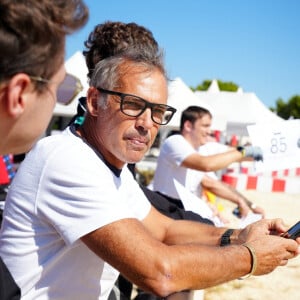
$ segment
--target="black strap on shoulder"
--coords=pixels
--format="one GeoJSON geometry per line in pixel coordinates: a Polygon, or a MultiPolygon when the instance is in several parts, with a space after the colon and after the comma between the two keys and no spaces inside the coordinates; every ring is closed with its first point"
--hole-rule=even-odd
{"type": "Polygon", "coordinates": [[[0,299],[3,300],[17,300],[21,299],[21,293],[20,289],[15,282],[6,266],[2,260],[1,256],[0,259],[0,299]]]}

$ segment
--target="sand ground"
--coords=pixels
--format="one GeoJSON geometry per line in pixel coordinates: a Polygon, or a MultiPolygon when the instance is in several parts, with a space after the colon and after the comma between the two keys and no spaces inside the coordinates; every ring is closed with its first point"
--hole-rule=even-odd
{"type": "MultiPolygon", "coordinates": [[[[290,260],[287,266],[278,268],[270,274],[261,276],[254,276],[244,280],[237,280],[205,290],[204,296],[204,300],[282,300],[287,299],[296,300],[300,299],[300,255],[296,259],[290,260]]],[[[272,193],[265,193],[247,190],[242,193],[255,203],[264,208],[267,214],[266,218],[282,218],[289,227],[300,220],[300,194],[272,193]]],[[[220,200],[224,208],[224,213],[230,220],[232,225],[236,225],[238,220],[230,213],[235,206],[228,201],[220,200]]]]}

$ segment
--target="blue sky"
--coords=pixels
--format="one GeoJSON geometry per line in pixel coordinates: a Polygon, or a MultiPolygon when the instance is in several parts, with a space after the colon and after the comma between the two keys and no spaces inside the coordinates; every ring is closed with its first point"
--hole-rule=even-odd
{"type": "Polygon", "coordinates": [[[180,77],[189,86],[196,86],[206,79],[219,79],[223,81],[232,81],[242,87],[245,92],[253,92],[269,107],[274,107],[278,98],[288,101],[294,95],[300,95],[300,0],[231,0],[226,1],[218,0],[187,0],[183,1],[175,0],[112,0],[108,1],[96,0],[85,0],[90,10],[90,19],[86,26],[78,32],[67,38],[67,58],[77,51],[84,49],[83,43],[96,25],[108,20],[114,21],[135,22],[146,27],[152,31],[156,39],[165,52],[165,61],[170,78],[180,77]]]}

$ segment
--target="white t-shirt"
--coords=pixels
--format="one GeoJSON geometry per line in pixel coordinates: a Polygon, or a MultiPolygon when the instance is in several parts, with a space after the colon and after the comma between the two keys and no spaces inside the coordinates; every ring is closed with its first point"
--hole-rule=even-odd
{"type": "Polygon", "coordinates": [[[153,190],[158,191],[168,196],[175,198],[180,198],[174,183],[174,179],[175,179],[188,190],[199,197],[202,195],[201,184],[204,175],[206,175],[216,179],[217,178],[214,172],[204,172],[191,169],[181,166],[182,162],[190,155],[196,152],[206,156],[223,152],[227,150],[228,146],[218,143],[210,142],[200,147],[196,150],[181,134],[176,134],[171,136],[165,140],[161,147],[160,153],[157,162],[157,166],[153,181],[153,190]]]}
{"type": "MultiPolygon", "coordinates": [[[[186,182],[188,182],[187,186],[188,186],[191,192],[199,197],[202,197],[202,192],[203,194],[201,182],[204,176],[208,176],[213,179],[218,180],[218,178],[215,172],[205,172],[197,170],[189,169],[187,171],[187,177],[186,182]]],[[[208,142],[205,144],[200,146],[198,149],[199,154],[206,156],[213,155],[225,152],[228,150],[228,146],[225,145],[220,143],[214,142],[208,142]]]]}
{"type": "Polygon", "coordinates": [[[173,179],[176,179],[180,184],[184,186],[189,190],[190,190],[189,182],[187,174],[188,170],[187,168],[181,166],[182,162],[190,155],[197,152],[187,140],[180,134],[175,134],[166,139],[163,143],[161,147],[159,156],[157,161],[157,165],[153,181],[153,190],[158,191],[168,196],[175,198],[179,198],[173,179]]]}
{"type": "Polygon", "coordinates": [[[136,218],[140,220],[144,219],[150,211],[151,206],[127,167],[123,168],[121,174],[117,177],[93,149],[67,129],[61,134],[42,139],[26,157],[19,169],[10,189],[6,203],[0,239],[0,254],[15,280],[21,289],[22,299],[53,299],[57,300],[92,299],[107,299],[119,272],[105,262],[90,250],[81,242],[80,238],[90,232],[112,222],[125,218],[136,218]]]}

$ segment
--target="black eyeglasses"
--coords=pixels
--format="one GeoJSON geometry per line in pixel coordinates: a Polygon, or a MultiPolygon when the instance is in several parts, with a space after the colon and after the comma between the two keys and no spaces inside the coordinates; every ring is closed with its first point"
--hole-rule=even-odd
{"type": "Polygon", "coordinates": [[[100,88],[96,88],[101,92],[106,94],[115,95],[120,97],[120,106],[121,112],[128,116],[135,117],[142,115],[147,108],[151,108],[151,118],[154,123],[161,125],[166,125],[171,119],[176,111],[176,109],[170,106],[163,104],[158,104],[149,102],[140,97],[134,95],[113,91],[107,90],[100,88]]]}
{"type": "MultiPolygon", "coordinates": [[[[64,79],[59,86],[57,92],[57,102],[64,105],[67,105],[72,102],[75,98],[83,89],[83,87],[79,79],[75,76],[67,73],[64,79]]],[[[41,77],[34,76],[30,76],[31,79],[40,82],[49,83],[53,81],[46,79],[45,79],[41,77]]]]}

